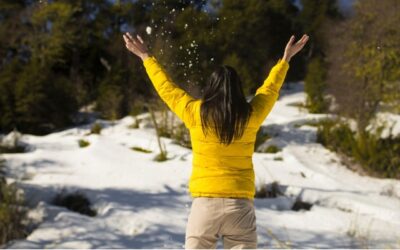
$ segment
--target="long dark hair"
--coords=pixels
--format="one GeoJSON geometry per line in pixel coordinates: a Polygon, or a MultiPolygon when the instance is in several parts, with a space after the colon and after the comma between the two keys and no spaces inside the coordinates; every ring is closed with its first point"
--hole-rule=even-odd
{"type": "Polygon", "coordinates": [[[220,143],[228,145],[235,139],[241,138],[249,120],[252,110],[251,105],[247,102],[243,92],[241,79],[233,67],[225,65],[218,67],[211,75],[208,82],[204,87],[200,113],[202,124],[203,133],[206,135],[210,127],[214,127],[213,131],[217,133],[220,143]]]}

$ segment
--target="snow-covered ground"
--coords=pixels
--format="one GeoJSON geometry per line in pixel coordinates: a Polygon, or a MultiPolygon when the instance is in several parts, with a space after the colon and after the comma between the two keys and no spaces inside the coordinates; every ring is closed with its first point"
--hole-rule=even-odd
{"type": "MultiPolygon", "coordinates": [[[[106,126],[99,135],[87,135],[91,125],[74,128],[44,136],[23,135],[23,140],[33,148],[31,152],[16,154],[4,154],[10,181],[18,179],[26,197],[35,208],[29,215],[42,223],[25,239],[10,242],[6,248],[184,248],[185,228],[191,205],[191,198],[188,192],[188,182],[191,172],[192,150],[175,145],[170,139],[164,138],[170,160],[163,162],[156,162],[152,160],[158,151],[154,129],[149,128],[131,129],[127,127],[133,123],[133,117],[125,117],[114,124],[106,126]],[[89,197],[98,214],[93,218],[48,203],[63,188],[82,191],[89,197]],[[131,146],[139,146],[154,151],[149,154],[131,150],[131,146]],[[79,148],[77,141],[83,138],[91,143],[89,147],[79,148]]],[[[283,150],[275,154],[255,153],[253,157],[257,185],[278,181],[284,195],[276,198],[255,199],[259,248],[400,248],[400,181],[361,176],[344,167],[336,155],[315,142],[315,128],[305,123],[326,117],[322,115],[309,114],[295,105],[304,102],[305,96],[300,83],[290,90],[283,90],[280,98],[265,121],[262,128],[274,137],[265,143],[280,146],[283,150]],[[290,209],[297,198],[313,204],[310,210],[294,211],[290,209]]],[[[222,248],[221,239],[216,247],[222,248]]]]}

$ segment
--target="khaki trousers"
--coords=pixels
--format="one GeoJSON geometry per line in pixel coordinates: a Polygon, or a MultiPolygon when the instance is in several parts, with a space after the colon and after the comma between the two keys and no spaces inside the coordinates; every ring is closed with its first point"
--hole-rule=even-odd
{"type": "Polygon", "coordinates": [[[194,197],[192,203],[186,229],[185,242],[185,249],[213,248],[215,250],[219,236],[222,236],[224,249],[253,249],[257,248],[257,242],[256,221],[254,205],[254,201],[246,198],[228,198],[194,197]]]}

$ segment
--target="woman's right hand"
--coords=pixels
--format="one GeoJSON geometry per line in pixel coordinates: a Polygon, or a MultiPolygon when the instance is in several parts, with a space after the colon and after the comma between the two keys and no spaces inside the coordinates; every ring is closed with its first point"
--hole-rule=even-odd
{"type": "Polygon", "coordinates": [[[134,54],[139,57],[143,60],[150,56],[149,55],[146,43],[143,40],[138,34],[136,38],[134,37],[132,37],[130,33],[126,32],[123,36],[124,39],[126,44],[125,44],[127,49],[134,54]]]}
{"type": "Polygon", "coordinates": [[[302,49],[308,40],[309,38],[309,36],[304,34],[300,40],[295,43],[294,44],[295,37],[293,34],[290,39],[285,48],[284,54],[282,59],[283,59],[288,62],[290,61],[290,59],[302,49]]]}

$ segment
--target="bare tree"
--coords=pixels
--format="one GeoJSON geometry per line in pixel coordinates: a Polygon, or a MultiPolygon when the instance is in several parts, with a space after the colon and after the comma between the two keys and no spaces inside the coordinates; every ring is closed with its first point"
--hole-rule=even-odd
{"type": "Polygon", "coordinates": [[[328,90],[335,98],[338,107],[337,111],[341,114],[356,120],[358,133],[360,135],[364,134],[371,120],[382,107],[398,107],[398,102],[400,90],[400,30],[397,26],[400,22],[400,2],[396,0],[364,0],[356,3],[354,15],[337,26],[331,34],[331,41],[328,53],[329,70],[328,75],[328,90]]]}

